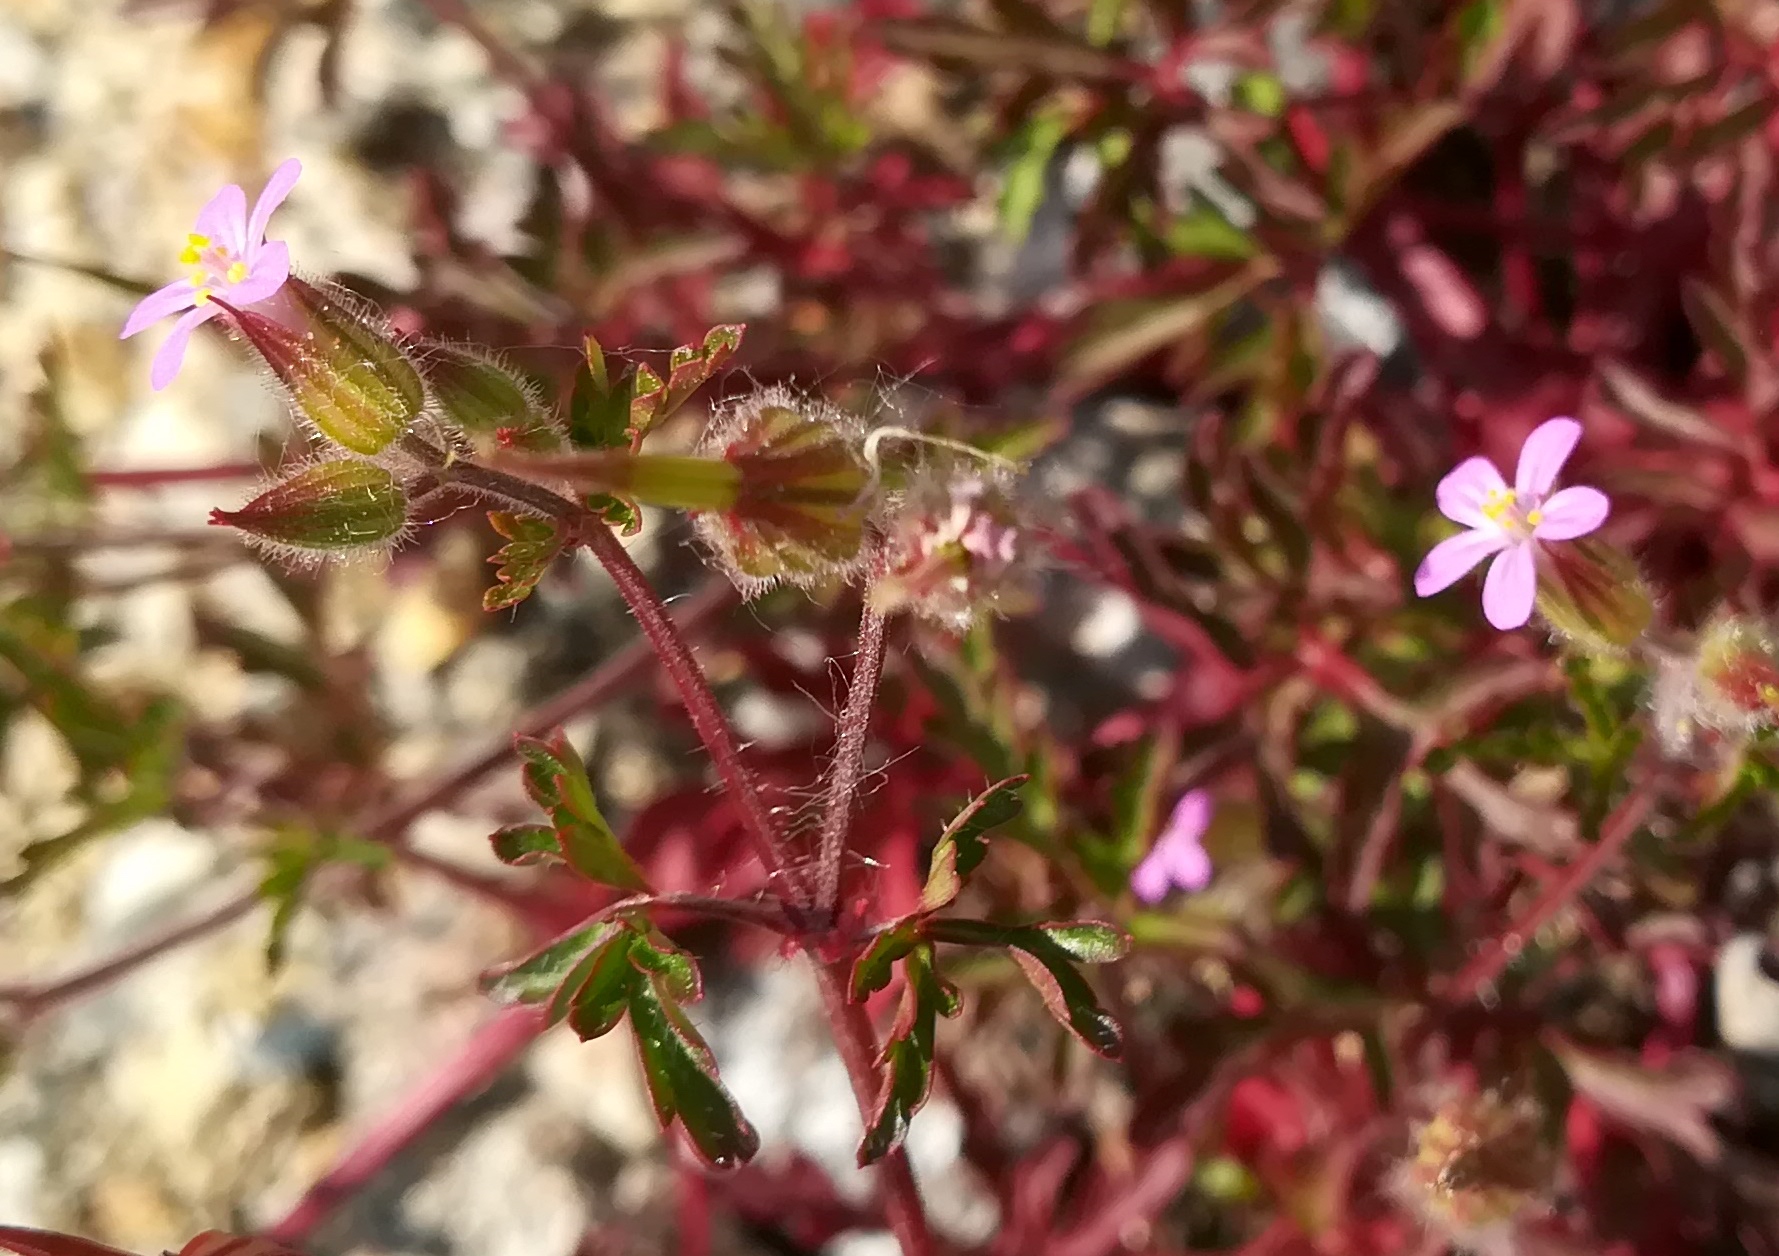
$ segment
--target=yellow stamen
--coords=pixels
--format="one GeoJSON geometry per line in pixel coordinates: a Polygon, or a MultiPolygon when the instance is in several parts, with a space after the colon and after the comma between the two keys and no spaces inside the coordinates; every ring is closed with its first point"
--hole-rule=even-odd
{"type": "Polygon", "coordinates": [[[1490,489],[1481,506],[1483,514],[1492,521],[1498,522],[1511,511],[1515,504],[1516,494],[1510,490],[1490,489]]]}
{"type": "Polygon", "coordinates": [[[201,305],[207,303],[210,299],[210,290],[206,287],[198,287],[194,293],[193,298],[194,305],[201,305]]]}
{"type": "Polygon", "coordinates": [[[1529,512],[1526,517],[1526,522],[1529,526],[1536,527],[1541,521],[1543,517],[1542,511],[1536,509],[1529,512]]]}
{"type": "Polygon", "coordinates": [[[201,260],[202,253],[212,243],[208,237],[197,233],[189,233],[186,246],[179,256],[181,264],[189,266],[197,265],[201,260]]]}
{"type": "Polygon", "coordinates": [[[228,282],[232,284],[239,284],[247,277],[248,269],[244,262],[236,261],[228,268],[227,275],[228,282]]]}

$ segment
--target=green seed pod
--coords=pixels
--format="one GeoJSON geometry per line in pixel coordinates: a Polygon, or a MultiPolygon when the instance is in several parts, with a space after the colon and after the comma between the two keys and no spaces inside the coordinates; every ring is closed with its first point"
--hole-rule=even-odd
{"type": "Polygon", "coordinates": [[[373,456],[395,443],[421,415],[427,398],[419,372],[388,326],[339,289],[315,286],[292,277],[274,300],[249,309],[226,307],[233,326],[262,357],[286,391],[298,413],[325,438],[354,453],[373,456]]]}
{"type": "Polygon", "coordinates": [[[1540,557],[1537,607],[1551,628],[1585,651],[1610,656],[1621,655],[1647,631],[1653,617],[1653,603],[1647,586],[1634,561],[1619,549],[1589,536],[1549,547],[1540,557]]]}
{"type": "Polygon", "coordinates": [[[474,349],[442,343],[429,343],[423,347],[422,368],[431,392],[435,411],[447,422],[479,444],[533,452],[551,452],[561,447],[561,436],[544,416],[529,385],[515,372],[493,356],[474,349]]]}
{"type": "Polygon", "coordinates": [[[311,554],[344,555],[385,550],[399,540],[407,525],[408,499],[402,487],[386,468],[358,459],[341,459],[312,464],[277,481],[237,511],[214,510],[210,523],[234,527],[275,548],[311,554]]]}

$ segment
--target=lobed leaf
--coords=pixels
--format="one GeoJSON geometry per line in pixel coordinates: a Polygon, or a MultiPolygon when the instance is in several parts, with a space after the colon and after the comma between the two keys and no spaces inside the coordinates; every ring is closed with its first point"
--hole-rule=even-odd
{"type": "Polygon", "coordinates": [[[932,856],[927,880],[921,897],[921,911],[930,912],[946,906],[956,898],[964,881],[980,864],[986,853],[986,832],[1018,817],[1023,807],[1017,792],[1030,778],[1022,774],[999,781],[973,799],[953,820],[941,836],[932,856]]]}

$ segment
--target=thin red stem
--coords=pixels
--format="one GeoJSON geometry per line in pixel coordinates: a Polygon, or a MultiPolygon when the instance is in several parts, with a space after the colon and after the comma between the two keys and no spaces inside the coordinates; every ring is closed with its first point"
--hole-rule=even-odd
{"type": "Polygon", "coordinates": [[[407,1095],[316,1183],[282,1219],[264,1231],[265,1237],[290,1246],[302,1242],[336,1209],[375,1177],[397,1154],[458,1103],[479,1092],[515,1062],[545,1029],[544,1009],[530,1007],[505,1009],[477,1030],[452,1058],[407,1095]]]}
{"type": "Polygon", "coordinates": [[[1570,866],[1568,870],[1533,906],[1502,935],[1493,939],[1450,980],[1445,996],[1453,1002],[1471,999],[1479,989],[1496,979],[1523,947],[1583,891],[1590,882],[1613,860],[1640,826],[1654,804],[1654,793],[1648,786],[1639,786],[1613,810],[1603,823],[1598,841],[1570,866]]]}
{"type": "Polygon", "coordinates": [[[837,745],[829,774],[818,849],[817,881],[813,906],[816,918],[831,922],[837,919],[844,857],[859,789],[864,773],[864,757],[869,738],[870,720],[885,662],[886,618],[867,604],[861,618],[858,647],[846,702],[837,722],[837,745]]]}
{"type": "MultiPolygon", "coordinates": [[[[827,965],[816,963],[815,970],[825,1008],[840,1055],[846,1067],[862,1117],[869,1122],[877,1103],[877,1041],[864,1007],[849,998],[849,970],[847,964],[827,965]]],[[[886,1223],[899,1242],[904,1256],[934,1256],[940,1248],[927,1222],[917,1183],[904,1150],[897,1148],[877,1164],[886,1223]]]]}
{"type": "Polygon", "coordinates": [[[199,483],[259,478],[267,473],[258,463],[233,463],[201,467],[112,470],[94,470],[86,473],[87,482],[95,488],[148,489],[170,484],[199,483]]]}
{"type": "Polygon", "coordinates": [[[249,914],[260,902],[257,887],[238,894],[205,913],[134,944],[116,956],[47,984],[0,987],[0,1004],[10,1004],[20,1022],[28,1022],[118,980],[138,968],[179,947],[220,930],[249,914]]]}

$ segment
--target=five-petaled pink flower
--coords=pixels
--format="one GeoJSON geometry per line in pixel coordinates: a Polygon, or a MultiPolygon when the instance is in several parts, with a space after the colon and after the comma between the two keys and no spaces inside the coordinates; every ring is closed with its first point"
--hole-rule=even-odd
{"type": "Polygon", "coordinates": [[[1133,893],[1145,903],[1158,903],[1173,889],[1197,891],[1209,884],[1212,873],[1211,859],[1200,843],[1211,821],[1213,805],[1209,794],[1202,790],[1191,790],[1181,797],[1149,853],[1132,872],[1129,882],[1133,893]]]}
{"type": "Polygon", "coordinates": [[[1449,587],[1486,558],[1495,555],[1484,581],[1483,607],[1486,618],[1496,629],[1509,630],[1523,626],[1531,616],[1537,593],[1536,559],[1541,543],[1575,539],[1599,529],[1610,511],[1609,498],[1597,489],[1577,486],[1552,492],[1556,479],[1581,436],[1581,426],[1571,418],[1552,418],[1531,432],[1521,449],[1513,487],[1509,488],[1493,462],[1479,456],[1460,463],[1440,481],[1436,493],[1437,506],[1446,517],[1467,527],[1467,531],[1440,543],[1426,555],[1415,575],[1415,591],[1424,598],[1449,587]]]}
{"type": "Polygon", "coordinates": [[[178,374],[190,337],[197,327],[222,312],[212,298],[219,297],[238,307],[266,301],[280,290],[289,276],[289,253],[285,243],[263,239],[270,216],[289,194],[301,171],[300,163],[292,158],[275,169],[249,215],[243,190],[237,185],[226,186],[201,210],[178,261],[189,269],[189,278],[170,284],[145,297],[133,310],[119,337],[128,338],[167,316],[185,311],[154,358],[151,368],[151,387],[161,390],[178,374]]]}

